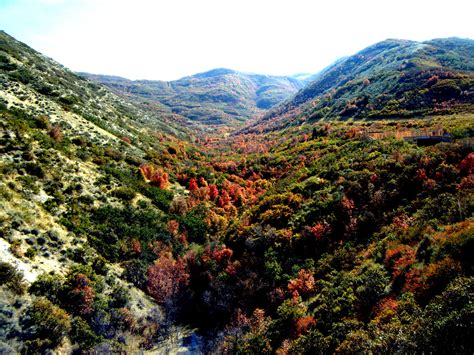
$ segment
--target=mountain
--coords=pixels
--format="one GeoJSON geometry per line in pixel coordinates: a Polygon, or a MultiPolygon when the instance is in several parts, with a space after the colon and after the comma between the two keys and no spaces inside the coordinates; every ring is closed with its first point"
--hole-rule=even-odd
{"type": "Polygon", "coordinates": [[[133,105],[102,87],[75,74],[56,62],[35,51],[24,44],[17,41],[2,31],[0,35],[0,48],[2,52],[0,59],[0,68],[2,72],[2,97],[6,104],[28,109],[36,114],[50,114],[54,112],[58,115],[65,112],[82,120],[87,120],[92,127],[101,127],[105,125],[115,130],[117,135],[130,133],[135,136],[137,127],[145,125],[149,128],[153,127],[166,134],[183,137],[187,136],[190,132],[187,127],[194,126],[192,122],[181,116],[162,109],[156,105],[141,106],[133,105]]]}
{"type": "Polygon", "coordinates": [[[193,156],[196,150],[187,144],[198,131],[189,131],[189,120],[174,114],[164,114],[152,109],[145,110],[119,97],[105,88],[77,75],[2,31],[0,35],[0,313],[0,354],[16,352],[10,345],[42,353],[49,349],[60,347],[59,353],[72,353],[70,343],[60,343],[66,334],[86,348],[99,344],[106,337],[115,343],[122,335],[104,322],[120,315],[122,311],[134,319],[148,317],[158,320],[162,316],[156,305],[141,289],[128,283],[123,276],[125,266],[104,258],[98,250],[114,244],[111,226],[116,225],[118,232],[154,236],[165,227],[162,210],[171,203],[172,189],[164,191],[143,181],[139,168],[145,162],[163,167],[188,155],[193,156]],[[92,242],[92,224],[88,227],[81,222],[99,214],[108,237],[96,235],[92,242]],[[83,320],[93,314],[88,305],[100,300],[104,305],[93,310],[98,317],[94,326],[83,320]],[[126,220],[120,224],[105,222],[118,213],[126,220]],[[132,201],[137,194],[130,186],[136,183],[143,200],[132,201]],[[72,312],[67,303],[81,307],[82,312],[72,312]],[[94,333],[105,326],[109,335],[94,333]],[[86,207],[91,213],[84,214],[86,207]]]}
{"type": "Polygon", "coordinates": [[[472,110],[474,102],[474,41],[469,39],[447,38],[421,42],[390,39],[373,45],[352,56],[341,59],[314,76],[309,84],[288,101],[274,108],[262,118],[256,125],[260,127],[285,126],[299,123],[303,121],[394,118],[423,116],[433,114],[472,110]]]}
{"type": "Polygon", "coordinates": [[[85,73],[79,73],[83,76],[105,85],[118,94],[134,101],[158,103],[170,112],[183,116],[191,120],[207,125],[231,125],[240,124],[252,117],[263,114],[266,110],[287,99],[304,86],[303,82],[294,77],[281,77],[244,73],[228,69],[221,68],[190,76],[174,81],[130,80],[114,76],[96,75],[85,73]]]}

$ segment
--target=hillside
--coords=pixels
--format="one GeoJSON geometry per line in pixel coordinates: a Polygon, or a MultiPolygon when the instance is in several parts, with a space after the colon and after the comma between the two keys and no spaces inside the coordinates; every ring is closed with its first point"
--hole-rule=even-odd
{"type": "MultiPolygon", "coordinates": [[[[129,100],[80,77],[2,32],[0,43],[0,353],[166,353],[243,354],[394,353],[472,353],[474,269],[472,259],[474,235],[474,113],[469,105],[421,118],[312,121],[301,113],[304,123],[266,132],[238,132],[232,135],[209,132],[183,116],[167,113],[167,108],[151,100],[146,106],[135,95],[129,100]],[[409,137],[417,134],[441,133],[443,140],[425,144],[409,137]]],[[[214,74],[205,73],[192,80],[208,79],[214,74]]]]}
{"type": "Polygon", "coordinates": [[[226,69],[216,69],[169,82],[161,81],[141,80],[133,81],[119,77],[81,73],[81,75],[105,85],[118,94],[130,99],[140,102],[149,102],[162,104],[165,110],[185,117],[191,120],[207,125],[233,125],[245,122],[249,118],[262,114],[268,109],[287,99],[303,87],[303,82],[294,77],[281,77],[244,73],[226,69]]]}
{"type": "MultiPolygon", "coordinates": [[[[119,322],[120,309],[127,305],[127,313],[122,316],[135,317],[135,325],[146,326],[146,318],[161,319],[161,313],[155,302],[141,290],[130,284],[122,276],[125,267],[103,258],[89,238],[87,228],[76,230],[76,211],[84,210],[114,212],[126,201],[134,201],[133,206],[140,205],[134,216],[148,222],[147,228],[162,228],[162,206],[169,204],[173,189],[163,191],[142,181],[138,171],[139,165],[151,161],[163,166],[187,154],[194,155],[195,149],[176,137],[192,140],[188,120],[180,121],[178,115],[164,115],[152,110],[145,111],[122,99],[104,88],[81,77],[4,33],[0,31],[0,230],[0,285],[5,286],[0,289],[0,353],[11,353],[12,349],[27,348],[44,349],[59,346],[65,331],[82,332],[75,341],[97,344],[106,336],[111,343],[124,334],[122,330],[94,335],[81,316],[88,320],[88,310],[72,313],[80,317],[73,318],[55,305],[60,298],[66,303],[80,302],[81,295],[73,296],[75,282],[81,282],[90,298],[102,303],[102,315],[108,319],[114,315],[119,322]],[[58,315],[56,328],[42,328],[34,320],[32,304],[37,306],[36,310],[58,315]],[[68,291],[62,290],[63,294],[57,299],[53,299],[54,290],[47,282],[52,280],[59,283],[70,282],[68,291]],[[141,182],[139,195],[124,184],[122,179],[141,182]],[[41,289],[25,291],[36,281],[41,289]],[[43,335],[52,337],[50,341],[44,341],[43,335]],[[38,296],[47,295],[49,302],[38,296]],[[100,290],[100,297],[95,297],[96,290],[100,290]],[[12,343],[4,337],[15,338],[12,343]]],[[[139,225],[130,222],[127,232],[144,234],[139,225]]],[[[71,352],[71,344],[69,340],[60,344],[60,352],[71,352]]],[[[169,331],[160,331],[160,341],[167,339],[169,331]]],[[[49,321],[38,317],[36,321],[44,325],[49,321]]],[[[136,349],[138,345],[129,344],[129,351],[136,349]]],[[[97,319],[96,329],[103,326],[97,319]]],[[[157,339],[149,344],[158,344],[157,339]]]]}
{"type": "Polygon", "coordinates": [[[474,41],[467,39],[449,38],[420,42],[397,40],[387,40],[371,46],[350,57],[343,58],[312,77],[312,81],[291,99],[267,113],[255,126],[259,128],[271,129],[300,123],[304,121],[397,118],[471,111],[474,103],[474,41]]]}

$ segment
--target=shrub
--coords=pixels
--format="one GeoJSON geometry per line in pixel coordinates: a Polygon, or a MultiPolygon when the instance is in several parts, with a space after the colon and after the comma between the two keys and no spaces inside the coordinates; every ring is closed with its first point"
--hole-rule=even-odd
{"type": "Polygon", "coordinates": [[[72,322],[72,328],[70,334],[70,338],[73,343],[77,343],[82,350],[87,350],[93,347],[102,341],[102,337],[98,336],[91,328],[88,323],[79,317],[75,317],[72,322]]]}
{"type": "Polygon", "coordinates": [[[56,306],[50,301],[45,298],[37,298],[32,304],[28,311],[29,321],[34,328],[36,337],[38,338],[47,340],[50,346],[58,345],[61,341],[71,330],[71,319],[69,314],[64,310],[56,306]]]}
{"type": "Polygon", "coordinates": [[[136,196],[136,192],[131,188],[127,187],[116,188],[112,193],[112,195],[124,201],[131,201],[136,196]]]}
{"type": "Polygon", "coordinates": [[[49,136],[57,143],[61,142],[64,136],[59,126],[56,126],[52,128],[51,129],[49,132],[49,136]]]}
{"type": "Polygon", "coordinates": [[[32,283],[29,289],[29,293],[34,295],[47,297],[51,301],[55,303],[59,303],[59,296],[60,296],[64,280],[59,276],[55,274],[42,274],[32,283]]]}
{"type": "Polygon", "coordinates": [[[5,286],[13,291],[17,294],[22,294],[26,291],[26,286],[23,279],[23,274],[10,264],[5,262],[0,262],[0,284],[5,286]]]}

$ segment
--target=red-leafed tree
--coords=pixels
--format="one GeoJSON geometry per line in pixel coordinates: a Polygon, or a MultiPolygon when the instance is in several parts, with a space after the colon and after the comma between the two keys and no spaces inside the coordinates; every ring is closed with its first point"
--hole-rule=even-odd
{"type": "Polygon", "coordinates": [[[73,302],[78,308],[78,312],[82,315],[87,315],[93,312],[93,305],[95,297],[95,293],[93,288],[91,286],[91,282],[87,276],[79,272],[74,279],[74,287],[70,294],[73,302]]]}
{"type": "Polygon", "coordinates": [[[135,239],[132,239],[131,245],[131,249],[133,253],[140,254],[142,250],[141,244],[139,240],[135,239]]]}
{"type": "Polygon", "coordinates": [[[222,190],[221,192],[221,196],[219,198],[217,202],[217,206],[223,208],[224,208],[230,205],[231,199],[227,191],[226,190],[222,190]]]}
{"type": "Polygon", "coordinates": [[[198,189],[198,185],[196,180],[195,178],[191,178],[189,181],[188,186],[189,191],[193,192],[194,191],[198,189]]]}
{"type": "Polygon", "coordinates": [[[474,153],[469,153],[466,158],[463,159],[460,164],[460,170],[465,173],[467,174],[471,174],[474,170],[474,153]]]}
{"type": "Polygon", "coordinates": [[[296,335],[298,336],[304,333],[305,333],[312,327],[316,324],[315,318],[309,315],[299,318],[296,322],[296,335]]]}
{"type": "Polygon", "coordinates": [[[355,205],[353,200],[349,198],[345,195],[344,195],[341,201],[341,203],[344,209],[348,211],[350,211],[354,209],[355,205]]]}
{"type": "Polygon", "coordinates": [[[209,187],[209,196],[210,200],[214,201],[218,196],[219,195],[219,191],[216,185],[215,184],[211,184],[207,187],[209,187]]]}
{"type": "Polygon", "coordinates": [[[321,240],[326,234],[330,232],[331,229],[328,223],[324,222],[322,223],[317,223],[312,227],[310,227],[310,230],[312,234],[317,240],[321,240]]]}
{"type": "Polygon", "coordinates": [[[147,277],[148,278],[147,289],[150,294],[158,303],[162,304],[172,302],[185,285],[186,286],[189,282],[190,277],[185,264],[182,259],[175,260],[168,256],[163,256],[155,262],[156,263],[148,268],[147,277]]]}

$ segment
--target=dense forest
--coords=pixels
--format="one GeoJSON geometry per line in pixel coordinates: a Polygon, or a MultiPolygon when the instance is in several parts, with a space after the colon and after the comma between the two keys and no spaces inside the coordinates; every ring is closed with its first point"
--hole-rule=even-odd
{"type": "Polygon", "coordinates": [[[153,111],[154,100],[145,106],[75,74],[2,32],[0,36],[0,171],[0,352],[5,353],[152,351],[188,351],[197,353],[294,354],[341,353],[473,353],[469,338],[473,331],[474,173],[474,102],[473,41],[453,39],[425,42],[385,41],[325,70],[293,98],[239,127],[205,127],[201,120],[190,122],[169,112],[153,111]]]}

